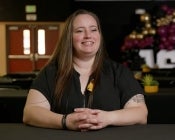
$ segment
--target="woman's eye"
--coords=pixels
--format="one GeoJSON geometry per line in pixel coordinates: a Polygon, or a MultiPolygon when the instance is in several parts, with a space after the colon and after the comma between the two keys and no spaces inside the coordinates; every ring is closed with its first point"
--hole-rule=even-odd
{"type": "Polygon", "coordinates": [[[90,30],[94,32],[98,30],[96,29],[92,29],[93,30],[90,30]]]}
{"type": "Polygon", "coordinates": [[[84,31],[81,30],[77,30],[76,33],[80,33],[84,31]]]}

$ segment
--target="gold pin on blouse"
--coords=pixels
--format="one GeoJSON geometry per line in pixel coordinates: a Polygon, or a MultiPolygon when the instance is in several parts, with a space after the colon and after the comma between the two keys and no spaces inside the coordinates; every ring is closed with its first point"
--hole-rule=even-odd
{"type": "Polygon", "coordinates": [[[87,88],[88,91],[93,92],[94,86],[94,79],[92,79],[88,85],[87,88]]]}

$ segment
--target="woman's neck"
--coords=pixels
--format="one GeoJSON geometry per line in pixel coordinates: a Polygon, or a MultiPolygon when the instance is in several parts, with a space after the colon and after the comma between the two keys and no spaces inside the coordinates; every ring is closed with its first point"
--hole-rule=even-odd
{"type": "Polygon", "coordinates": [[[94,61],[94,58],[83,60],[79,59],[75,57],[73,61],[73,65],[76,71],[80,73],[80,75],[85,75],[83,74],[87,75],[86,74],[90,75],[92,70],[92,66],[94,61]]]}

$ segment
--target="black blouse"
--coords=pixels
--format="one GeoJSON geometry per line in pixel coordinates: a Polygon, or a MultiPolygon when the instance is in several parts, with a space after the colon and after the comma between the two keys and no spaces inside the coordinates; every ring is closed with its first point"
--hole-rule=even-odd
{"type": "MultiPolygon", "coordinates": [[[[98,84],[94,91],[93,96],[93,101],[91,109],[92,108],[99,109],[109,111],[120,109],[121,109],[130,98],[137,94],[142,94],[144,93],[142,88],[138,82],[134,77],[133,73],[126,67],[121,64],[118,63],[108,59],[104,61],[103,68],[101,71],[100,79],[98,84]]],[[[73,112],[74,108],[83,107],[87,107],[87,100],[88,92],[85,93],[87,94],[82,94],[80,85],[79,74],[78,72],[74,71],[70,84],[68,84],[63,94],[63,97],[61,103],[61,109],[60,111],[56,110],[55,109],[53,105],[54,97],[55,84],[55,80],[57,68],[55,64],[51,63],[42,70],[40,72],[37,77],[33,82],[31,86],[31,89],[35,89],[39,91],[46,97],[49,102],[51,106],[51,110],[55,112],[64,114],[73,112]]],[[[91,78],[89,78],[90,82],[91,78]]]]}

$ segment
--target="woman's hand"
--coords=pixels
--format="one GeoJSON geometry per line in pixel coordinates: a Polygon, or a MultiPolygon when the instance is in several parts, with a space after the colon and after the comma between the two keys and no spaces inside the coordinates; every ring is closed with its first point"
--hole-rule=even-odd
{"type": "Polygon", "coordinates": [[[95,109],[83,108],[76,108],[74,113],[68,115],[66,121],[68,129],[75,130],[86,131],[90,130],[94,130],[101,129],[109,125],[109,121],[108,118],[110,118],[108,114],[109,114],[108,112],[100,110],[95,109]]]}

